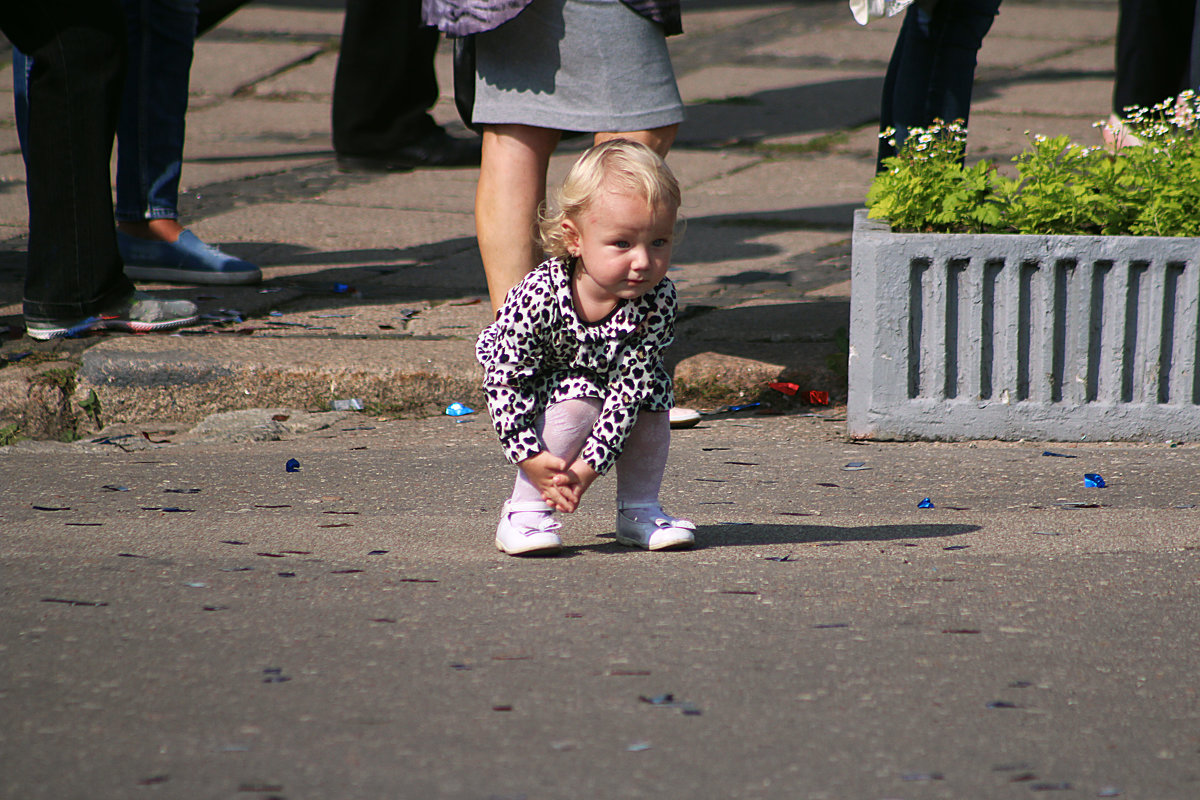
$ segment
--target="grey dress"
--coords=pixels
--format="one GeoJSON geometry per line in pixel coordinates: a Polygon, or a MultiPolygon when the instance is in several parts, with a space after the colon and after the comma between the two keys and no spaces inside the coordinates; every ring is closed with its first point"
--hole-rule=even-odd
{"type": "Polygon", "coordinates": [[[425,20],[452,34],[473,33],[476,62],[475,95],[471,118],[477,124],[520,124],[571,131],[636,131],[676,124],[683,120],[683,109],[664,36],[681,32],[678,0],[487,0],[481,3],[456,0],[424,0],[425,20]]]}

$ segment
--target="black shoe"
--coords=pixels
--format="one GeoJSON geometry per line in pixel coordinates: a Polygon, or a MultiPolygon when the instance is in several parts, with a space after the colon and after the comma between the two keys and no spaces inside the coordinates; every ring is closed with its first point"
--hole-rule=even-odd
{"type": "Polygon", "coordinates": [[[420,139],[384,155],[354,155],[338,153],[337,160],[338,168],[344,172],[389,172],[407,170],[424,167],[446,167],[479,166],[481,157],[481,143],[479,139],[462,139],[451,136],[444,129],[435,128],[420,139]]]}

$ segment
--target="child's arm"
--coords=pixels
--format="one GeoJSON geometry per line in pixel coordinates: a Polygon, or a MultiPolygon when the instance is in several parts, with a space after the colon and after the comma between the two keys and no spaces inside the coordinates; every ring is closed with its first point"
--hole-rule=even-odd
{"type": "Polygon", "coordinates": [[[556,502],[552,502],[547,496],[547,492],[543,492],[543,498],[558,510],[570,513],[576,509],[584,493],[599,475],[587,462],[580,458],[568,466],[564,464],[564,470],[552,476],[552,487],[555,491],[556,502]]]}
{"type": "Polygon", "coordinates": [[[569,466],[567,462],[547,451],[543,451],[520,462],[518,466],[527,477],[540,491],[544,500],[556,511],[573,512],[578,505],[582,490],[577,490],[567,472],[569,466]]]}
{"type": "Polygon", "coordinates": [[[534,389],[543,358],[544,338],[551,326],[532,324],[532,320],[543,318],[539,306],[552,306],[554,293],[548,279],[548,270],[537,270],[510,292],[509,299],[501,309],[496,322],[483,331],[477,343],[476,355],[484,371],[484,386],[489,412],[506,457],[512,464],[518,464],[544,451],[544,445],[536,432],[535,425],[540,408],[534,389]]]}

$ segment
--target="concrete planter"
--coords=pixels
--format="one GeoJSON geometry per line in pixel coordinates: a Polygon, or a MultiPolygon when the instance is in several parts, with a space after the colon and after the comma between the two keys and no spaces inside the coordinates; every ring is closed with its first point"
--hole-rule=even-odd
{"type": "Polygon", "coordinates": [[[857,211],[853,236],[848,421],[850,435],[858,438],[960,440],[964,439],[1127,440],[1200,439],[1200,240],[1183,238],[937,234],[897,233],[857,211]]]}

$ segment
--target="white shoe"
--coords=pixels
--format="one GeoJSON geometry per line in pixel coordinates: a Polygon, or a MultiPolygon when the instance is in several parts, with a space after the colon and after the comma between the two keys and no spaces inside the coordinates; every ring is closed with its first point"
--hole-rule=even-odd
{"type": "Polygon", "coordinates": [[[515,503],[507,500],[503,505],[501,518],[497,530],[495,542],[498,549],[510,555],[541,555],[559,552],[562,548],[561,540],[555,532],[562,524],[553,518],[551,508],[548,504],[538,501],[515,503]],[[535,527],[519,526],[513,523],[510,517],[515,512],[546,512],[535,527]]]}
{"type": "Polygon", "coordinates": [[[671,428],[689,428],[698,424],[701,420],[701,415],[698,411],[687,408],[674,407],[669,410],[669,420],[671,428]]]}
{"type": "Polygon", "coordinates": [[[619,504],[616,528],[616,541],[621,544],[650,550],[683,549],[692,547],[695,541],[694,534],[695,524],[688,520],[670,516],[658,504],[646,505],[631,505],[619,504]]]}

